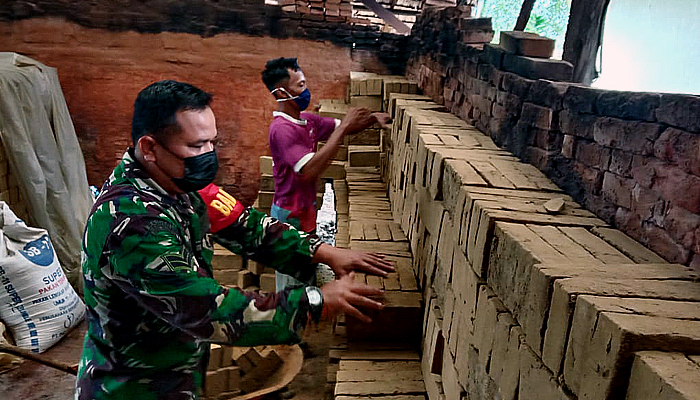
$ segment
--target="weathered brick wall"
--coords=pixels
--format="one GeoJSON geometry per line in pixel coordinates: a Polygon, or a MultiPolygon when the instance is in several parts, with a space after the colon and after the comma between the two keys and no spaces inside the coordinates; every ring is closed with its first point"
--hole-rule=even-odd
{"type": "MultiPolygon", "coordinates": [[[[410,241],[413,271],[424,297],[422,369],[429,400],[484,400],[501,399],[576,400],[648,399],[650,393],[669,393],[669,399],[691,400],[700,389],[700,274],[684,265],[666,263],[661,257],[583,208],[534,166],[523,162],[483,133],[423,95],[391,94],[390,107],[394,120],[391,131],[383,133],[384,170],[393,215],[410,241]]],[[[389,242],[382,242],[375,247],[379,252],[389,242]]]]}
{"type": "Polygon", "coordinates": [[[133,102],[139,90],[156,80],[173,79],[187,81],[215,94],[214,109],[222,142],[220,150],[221,172],[217,180],[243,201],[252,204],[257,194],[259,181],[258,156],[268,154],[267,130],[275,104],[260,80],[260,74],[267,60],[278,56],[297,57],[306,74],[314,98],[345,98],[349,70],[365,70],[384,73],[401,73],[407,56],[401,44],[405,37],[377,32],[377,28],[336,21],[331,17],[282,12],[278,6],[264,6],[262,1],[213,1],[201,0],[185,2],[151,1],[29,1],[8,0],[0,8],[0,51],[19,52],[57,68],[63,89],[86,160],[89,183],[100,186],[130,142],[130,121],[133,102]]]}
{"type": "Polygon", "coordinates": [[[487,45],[483,50],[468,45],[455,34],[460,26],[471,23],[454,12],[441,18],[443,26],[417,22],[413,32],[415,47],[407,68],[407,74],[417,79],[425,92],[456,114],[490,135],[496,143],[507,148],[522,159],[538,167],[583,205],[672,262],[682,263],[700,269],[700,97],[680,94],[619,92],[594,89],[563,82],[570,74],[571,67],[569,63],[529,59],[504,53],[499,48],[487,45]]]}

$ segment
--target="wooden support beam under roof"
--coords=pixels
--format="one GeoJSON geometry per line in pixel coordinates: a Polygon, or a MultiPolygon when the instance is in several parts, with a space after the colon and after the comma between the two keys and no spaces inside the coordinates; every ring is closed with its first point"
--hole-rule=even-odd
{"type": "Polygon", "coordinates": [[[599,76],[596,67],[596,61],[601,44],[606,13],[611,0],[573,0],[571,7],[564,46],[562,59],[571,62],[574,67],[572,81],[589,85],[599,76]]]}

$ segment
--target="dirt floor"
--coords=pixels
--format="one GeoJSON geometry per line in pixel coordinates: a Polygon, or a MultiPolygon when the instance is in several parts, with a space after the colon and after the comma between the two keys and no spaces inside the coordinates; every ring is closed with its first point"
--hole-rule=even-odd
{"type": "MultiPolygon", "coordinates": [[[[0,374],[0,397],[4,400],[16,399],[29,400],[67,400],[73,398],[75,376],[29,361],[23,361],[18,368],[0,374]]],[[[287,390],[271,395],[266,396],[264,400],[280,400],[284,399],[307,400],[332,400],[332,387],[326,387],[326,372],[329,362],[330,334],[330,324],[325,324],[320,327],[307,330],[305,337],[310,354],[305,360],[301,371],[288,386],[287,390]]],[[[87,324],[83,323],[73,331],[56,346],[43,354],[49,357],[70,364],[77,364],[82,348],[82,344],[87,324]]]]}

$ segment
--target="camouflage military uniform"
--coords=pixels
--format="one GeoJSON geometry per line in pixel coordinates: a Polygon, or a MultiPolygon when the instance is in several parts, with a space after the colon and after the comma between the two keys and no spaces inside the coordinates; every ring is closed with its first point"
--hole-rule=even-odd
{"type": "Polygon", "coordinates": [[[320,242],[314,235],[307,235],[250,208],[246,209],[229,195],[212,185],[197,193],[171,197],[147,175],[128,151],[105,185],[90,215],[83,240],[83,269],[85,285],[85,302],[88,308],[88,327],[78,373],[75,399],[196,399],[201,395],[210,342],[248,346],[260,344],[291,343],[300,340],[296,332],[305,325],[308,313],[308,302],[303,288],[296,288],[268,296],[224,288],[212,278],[212,239],[234,252],[247,256],[306,282],[316,271],[311,259],[320,242]]]}

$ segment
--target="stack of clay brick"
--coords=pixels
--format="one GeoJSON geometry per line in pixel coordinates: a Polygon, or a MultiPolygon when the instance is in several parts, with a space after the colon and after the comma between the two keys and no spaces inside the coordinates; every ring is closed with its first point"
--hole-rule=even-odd
{"type": "MultiPolygon", "coordinates": [[[[387,76],[364,72],[351,72],[346,102],[339,100],[321,100],[319,115],[342,119],[347,112],[349,107],[364,107],[376,112],[386,111],[388,96],[393,93],[417,93],[417,83],[400,76],[387,76]]],[[[347,159],[349,167],[364,167],[379,166],[381,162],[382,132],[378,126],[373,126],[359,133],[346,136],[344,146],[339,150],[340,159],[347,159]]]]}
{"type": "MultiPolygon", "coordinates": [[[[415,22],[423,7],[423,1],[419,0],[378,0],[377,2],[395,15],[397,19],[404,23],[410,28],[415,22]]],[[[384,32],[390,32],[394,30],[383,20],[379,17],[361,1],[355,0],[353,3],[353,17],[367,19],[372,25],[379,26],[384,32]]]]}
{"type": "Polygon", "coordinates": [[[350,0],[280,0],[279,3],[283,11],[317,15],[322,15],[334,17],[352,17],[353,8],[350,0]]]}
{"type": "Polygon", "coordinates": [[[263,387],[269,377],[275,373],[283,363],[282,359],[272,347],[235,347],[212,344],[205,384],[205,395],[207,399],[215,399],[219,400],[228,399],[242,394],[255,392],[263,387]]]}
{"type": "MultiPolygon", "coordinates": [[[[261,156],[259,160],[260,162],[261,184],[257,199],[253,207],[265,213],[269,214],[273,202],[274,192],[273,162],[271,156],[261,156]]],[[[342,164],[336,163],[332,163],[324,174],[322,178],[336,178],[340,179],[344,178],[344,168],[342,164]]],[[[320,181],[317,188],[317,206],[321,206],[324,188],[322,180],[320,181]]]]}
{"type": "MultiPolygon", "coordinates": [[[[393,219],[386,186],[381,180],[377,157],[374,162],[364,161],[368,166],[356,167],[351,166],[356,160],[355,145],[352,139],[371,143],[376,154],[382,136],[376,128],[350,138],[349,152],[346,179],[333,182],[337,200],[338,230],[336,237],[338,245],[352,249],[384,253],[397,266],[397,271],[386,278],[362,274],[355,275],[357,280],[385,291],[385,308],[380,311],[366,311],[374,321],[369,325],[347,316],[336,326],[328,379],[337,400],[368,399],[383,396],[390,398],[410,400],[424,399],[426,392],[420,370],[419,354],[422,320],[422,300],[412,268],[413,260],[406,235],[393,219]]],[[[399,77],[384,77],[372,74],[352,74],[351,85],[358,95],[378,97],[377,111],[384,110],[382,94],[402,91],[402,86],[393,84],[399,77]]],[[[342,117],[348,107],[338,102],[322,102],[321,115],[342,117]]],[[[405,91],[415,90],[415,83],[406,82],[405,91]]]]}
{"type": "Polygon", "coordinates": [[[233,253],[219,245],[215,243],[212,264],[214,277],[221,285],[233,288],[240,288],[246,290],[260,290],[264,292],[275,292],[275,277],[274,270],[252,260],[244,259],[240,256],[233,253]]]}
{"type": "Polygon", "coordinates": [[[494,34],[491,18],[472,18],[472,6],[462,6],[458,7],[431,7],[425,8],[413,27],[412,35],[416,37],[421,48],[438,50],[433,47],[439,42],[439,51],[448,54],[453,53],[459,44],[467,44],[475,47],[479,47],[493,39],[494,34]],[[440,32],[439,37],[432,36],[431,32],[440,32]]]}
{"type": "Polygon", "coordinates": [[[496,146],[486,135],[423,96],[390,95],[389,110],[394,118],[389,145],[387,182],[393,215],[407,236],[413,256],[413,269],[426,302],[421,361],[429,399],[491,398],[514,399],[648,399],[651,394],[667,393],[669,399],[695,399],[700,391],[700,286],[698,274],[681,265],[671,264],[578,205],[537,169],[496,146]]]}

